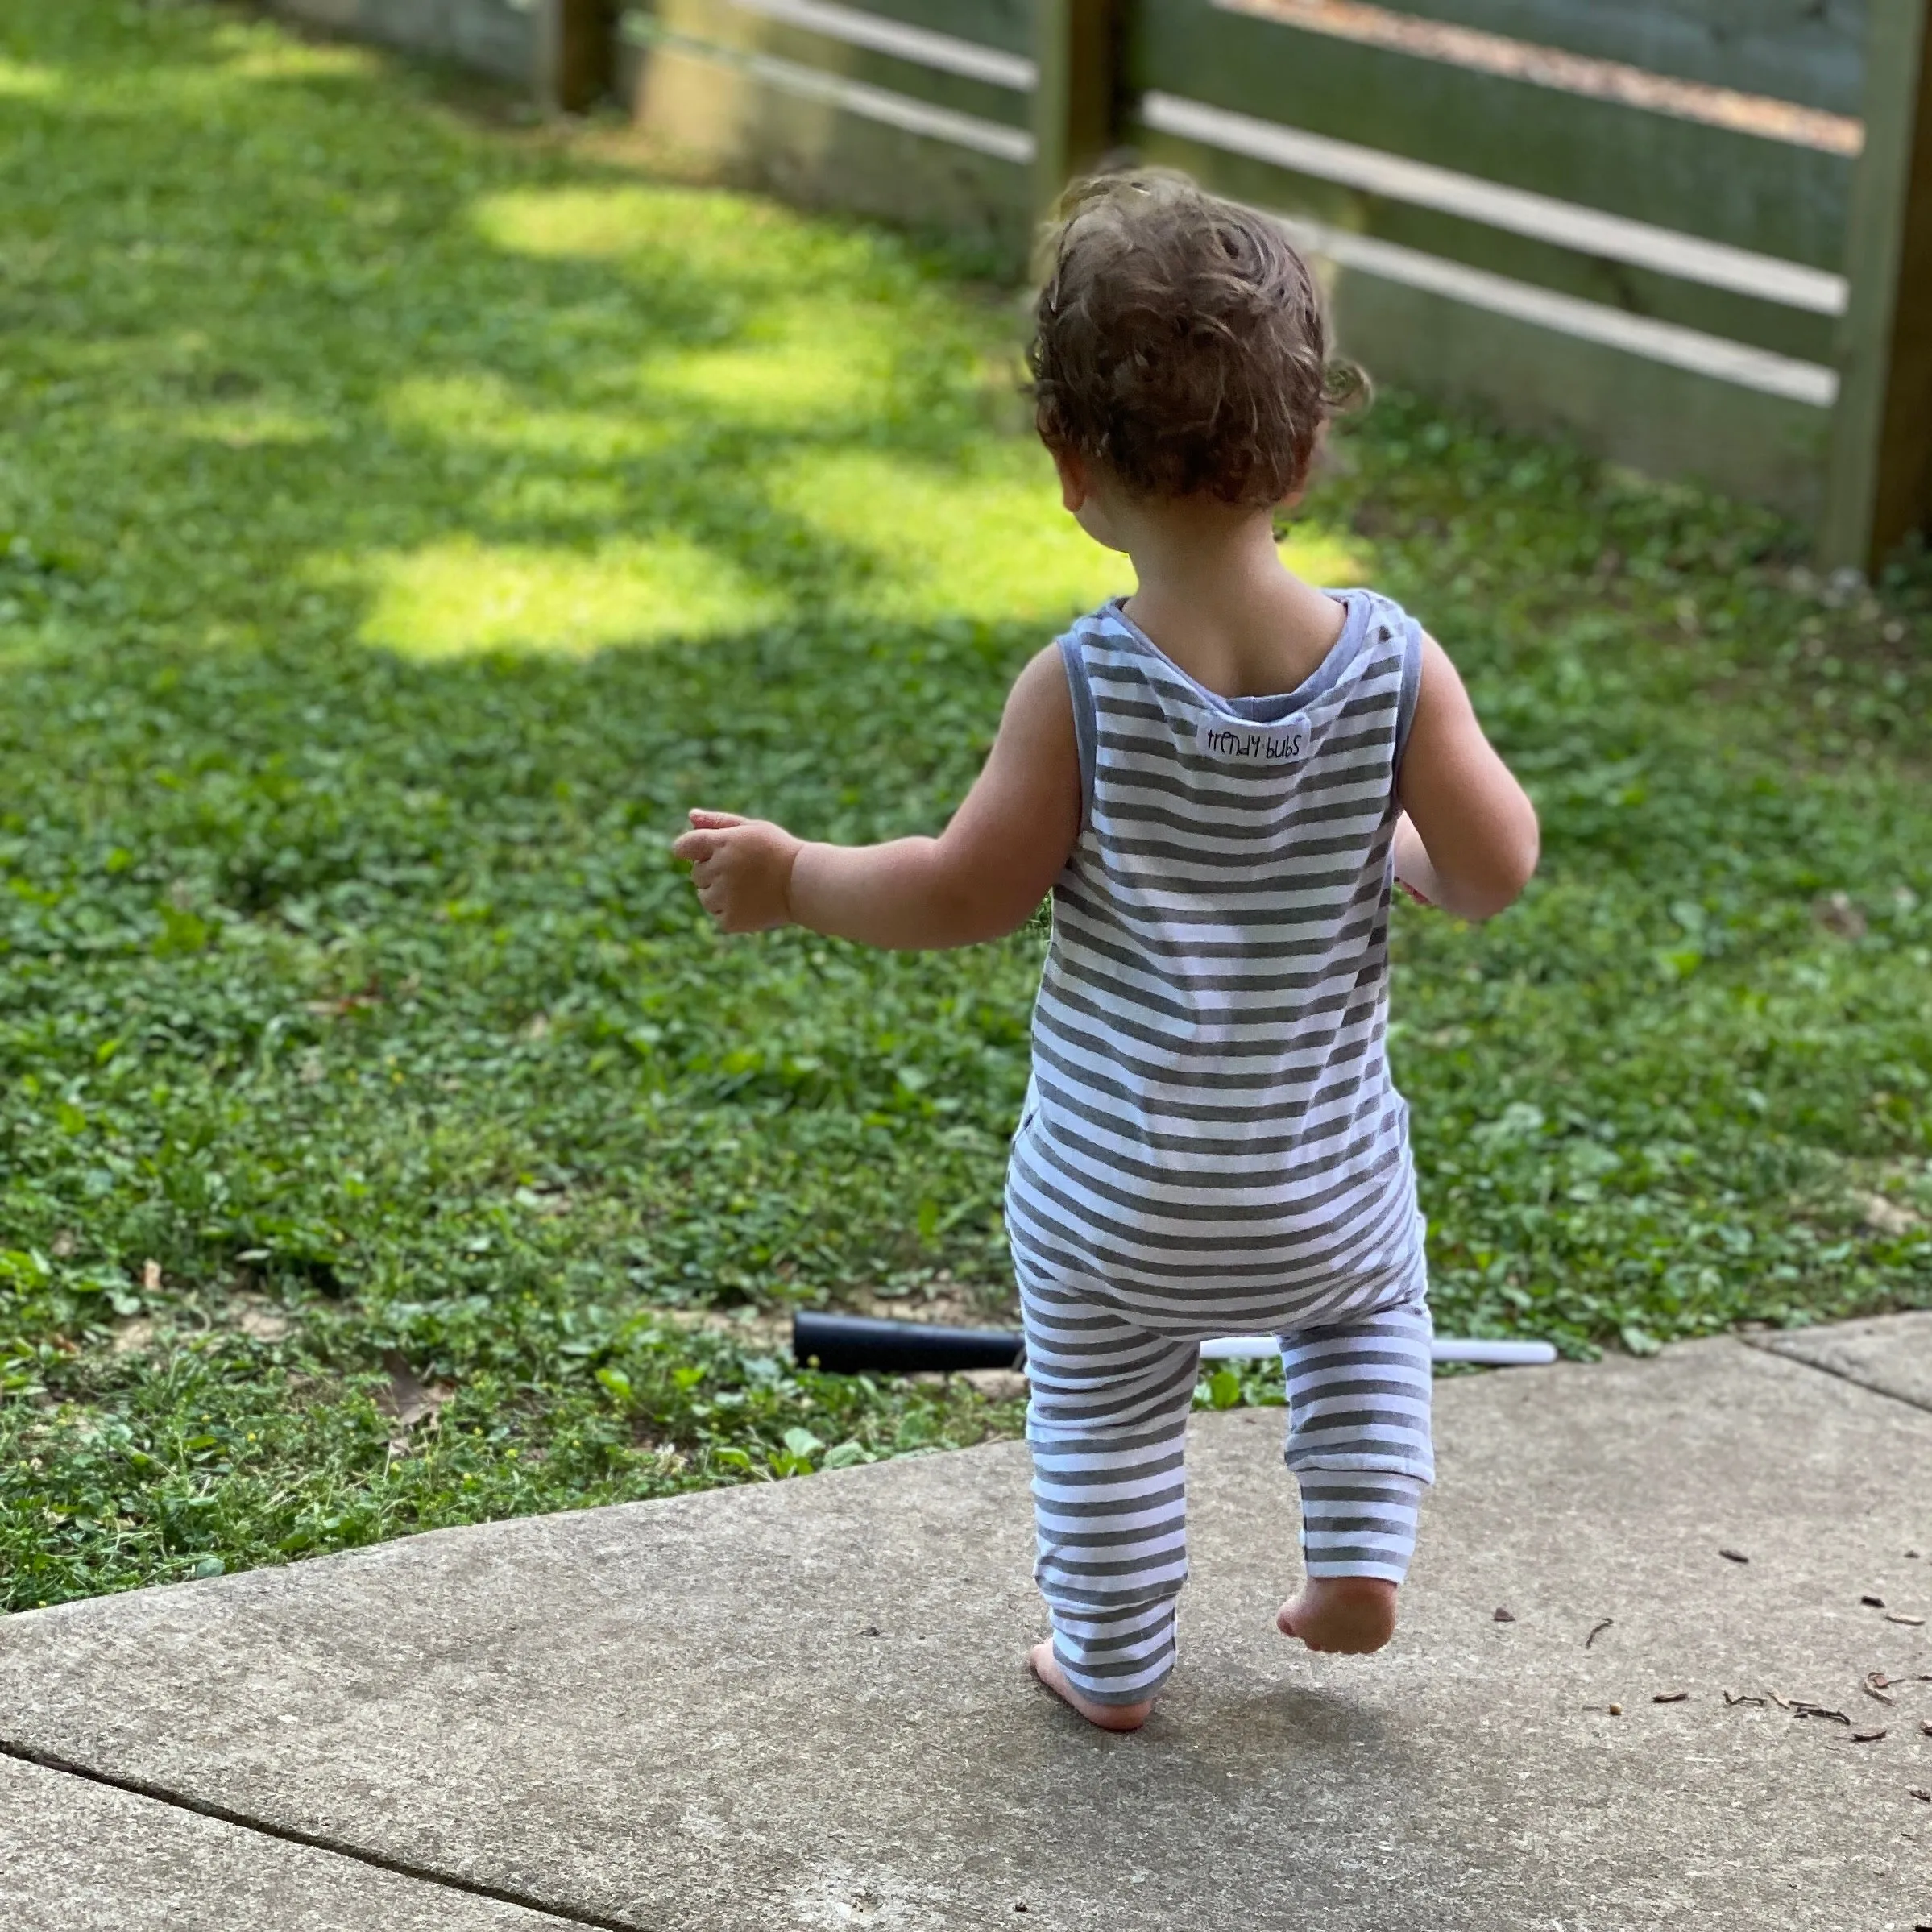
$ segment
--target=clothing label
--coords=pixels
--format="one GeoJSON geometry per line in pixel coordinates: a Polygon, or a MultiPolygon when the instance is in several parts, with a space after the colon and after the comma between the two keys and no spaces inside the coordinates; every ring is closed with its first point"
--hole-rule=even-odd
{"type": "Polygon", "coordinates": [[[1309,720],[1304,714],[1277,723],[1256,725],[1201,723],[1196,740],[1201,752],[1223,761],[1271,765],[1286,765],[1301,761],[1308,752],[1311,736],[1309,720]]]}

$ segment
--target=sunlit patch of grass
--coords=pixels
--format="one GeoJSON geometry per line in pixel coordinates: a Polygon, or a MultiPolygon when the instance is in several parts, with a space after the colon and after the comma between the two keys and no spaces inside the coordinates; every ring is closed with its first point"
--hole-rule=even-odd
{"type": "Polygon", "coordinates": [[[65,85],[64,77],[58,69],[48,65],[18,60],[0,54],[0,98],[49,98],[62,90],[65,85]]]}
{"type": "Polygon", "coordinates": [[[1127,559],[1094,544],[1060,508],[1051,464],[1037,444],[1015,442],[986,446],[957,469],[916,464],[886,452],[848,450],[802,457],[773,482],[772,496],[803,524],[864,558],[868,574],[852,595],[855,607],[891,617],[962,614],[985,620],[1027,617],[1057,620],[1133,587],[1127,559]]]}
{"type": "Polygon", "coordinates": [[[1286,564],[1307,581],[1325,587],[1338,588],[1365,584],[1373,575],[1373,564],[1360,542],[1327,525],[1312,521],[1296,524],[1278,546],[1286,564]]]}
{"type": "Polygon", "coordinates": [[[639,321],[663,325],[683,302],[695,305],[680,325],[691,350],[810,340],[827,343],[841,326],[877,341],[889,331],[893,359],[913,366],[929,360],[934,351],[985,331],[921,269],[909,250],[891,238],[822,224],[773,204],[667,184],[512,189],[479,195],[468,211],[471,226],[490,247],[529,259],[605,264],[645,301],[639,321]]]}
{"type": "Polygon", "coordinates": [[[187,440],[210,442],[235,450],[272,446],[299,446],[325,441],[340,433],[342,425],[335,419],[265,399],[172,412],[168,420],[170,432],[187,440]]]}
{"type": "Polygon", "coordinates": [[[532,401],[495,372],[480,369],[466,375],[413,377],[392,387],[383,401],[383,413],[392,427],[441,442],[508,453],[520,452],[569,459],[574,463],[600,464],[660,455],[676,445],[682,425],[668,417],[653,418],[619,410],[562,408],[532,401]]]}
{"type": "Polygon", "coordinates": [[[784,311],[727,348],[685,351],[653,359],[644,372],[645,393],[652,400],[678,405],[714,421],[740,421],[769,429],[851,421],[875,408],[902,350],[897,316],[881,307],[841,303],[784,311]]]}
{"type": "Polygon", "coordinates": [[[499,649],[578,657],[612,645],[692,640],[753,626],[773,616],[775,604],[729,560],[679,534],[611,538],[584,551],[455,539],[415,549],[334,558],[317,566],[319,580],[333,585],[356,581],[371,595],[361,640],[415,657],[435,660],[499,649]]]}
{"type": "MultiPolygon", "coordinates": [[[[864,578],[851,593],[855,605],[883,616],[906,618],[962,613],[984,620],[1057,620],[1134,588],[1134,572],[1127,558],[1095,544],[1061,508],[1050,461],[1028,438],[987,441],[962,451],[960,466],[918,466],[887,452],[846,450],[806,453],[772,483],[772,499],[808,528],[863,559],[864,578]]],[[[1362,583],[1373,573],[1361,543],[1319,521],[1297,523],[1281,546],[1289,565],[1313,583],[1337,587],[1362,583]]]]}
{"type": "Polygon", "coordinates": [[[227,53],[219,71],[225,76],[243,81],[307,81],[317,79],[371,78],[380,71],[380,58],[371,51],[343,43],[297,40],[263,33],[257,27],[238,26],[216,37],[216,44],[227,53]]]}
{"type": "Polygon", "coordinates": [[[536,258],[619,259],[636,252],[646,237],[655,245],[662,231],[661,218],[668,196],[656,189],[628,187],[504,190],[480,198],[474,211],[474,222],[481,237],[499,248],[536,258]]]}
{"type": "MultiPolygon", "coordinates": [[[[537,259],[622,262],[638,259],[676,263],[694,275],[775,266],[773,251],[789,269],[814,263],[829,277],[846,272],[877,274],[880,251],[848,232],[823,227],[780,206],[732,195],[665,184],[574,185],[504,189],[478,197],[471,217],[479,235],[498,249],[537,259]]],[[[762,292],[769,296],[782,292],[767,280],[762,292]]]]}

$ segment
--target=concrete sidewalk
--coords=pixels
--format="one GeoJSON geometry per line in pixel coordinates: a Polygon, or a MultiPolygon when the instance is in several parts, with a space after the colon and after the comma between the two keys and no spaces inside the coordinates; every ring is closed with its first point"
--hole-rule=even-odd
{"type": "Polygon", "coordinates": [[[1396,1644],[1374,1660],[1313,1659],[1274,1635],[1271,1615],[1294,1578],[1292,1490],[1279,1463],[1279,1411],[1201,1418],[1190,1447],[1196,1537],[1179,1673],[1149,1728],[1126,1739],[1094,1733],[1023,1677],[1020,1658],[1042,1621],[1030,1584],[1025,1451],[1014,1444],[755,1488],[429,1536],[353,1555],[18,1615],[1,1623],[0,1920],[11,1932],[621,1927],[646,1932],[1013,1925],[1090,1929],[1309,1927],[1311,1932],[1602,1932],[1658,1926],[1906,1932],[1931,1922],[1932,1781],[1931,1624],[1932,1568],[1932,1313],[1812,1334],[1680,1347],[1658,1358],[1459,1379],[1438,1385],[1441,1472],[1396,1644]]]}

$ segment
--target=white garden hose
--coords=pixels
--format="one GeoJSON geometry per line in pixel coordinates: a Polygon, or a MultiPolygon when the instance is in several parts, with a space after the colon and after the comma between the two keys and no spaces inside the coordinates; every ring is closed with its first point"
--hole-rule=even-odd
{"type": "MultiPolygon", "coordinates": [[[[1476,1363],[1488,1366],[1544,1366],[1557,1361],[1557,1349],[1549,1342],[1449,1338],[1438,1337],[1432,1344],[1432,1358],[1436,1362],[1476,1363]]],[[[1204,1341],[1200,1348],[1202,1359],[1213,1361],[1268,1359],[1278,1354],[1280,1343],[1274,1336],[1221,1337],[1204,1341]]]]}

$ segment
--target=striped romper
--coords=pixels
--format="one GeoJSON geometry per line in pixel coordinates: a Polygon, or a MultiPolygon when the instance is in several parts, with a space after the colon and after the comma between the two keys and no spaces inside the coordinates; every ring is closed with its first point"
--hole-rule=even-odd
{"type": "Polygon", "coordinates": [[[1420,633],[1398,606],[1366,591],[1347,591],[1342,635],[1311,678],[1287,695],[1232,700],[1207,691],[1109,603],[1059,641],[1073,701],[1085,804],[1079,840],[1053,891],[1053,935],[1034,1012],[1032,1076],[1010,1162],[1005,1209],[1026,1325],[1039,1584],[1051,1612],[1056,1655],[1072,1683],[1095,1702],[1130,1703],[1152,1695],[1173,1667],[1176,1602],[1187,1573],[1183,1442],[1204,1338],[1228,1333],[1279,1336],[1290,1407],[1286,1458],[1301,1489],[1304,1566],[1310,1575],[1404,1578],[1422,1486],[1431,1480],[1430,1337],[1423,1238],[1402,1102],[1387,1068],[1387,941],[1398,767],[1420,681],[1420,633]]]}

